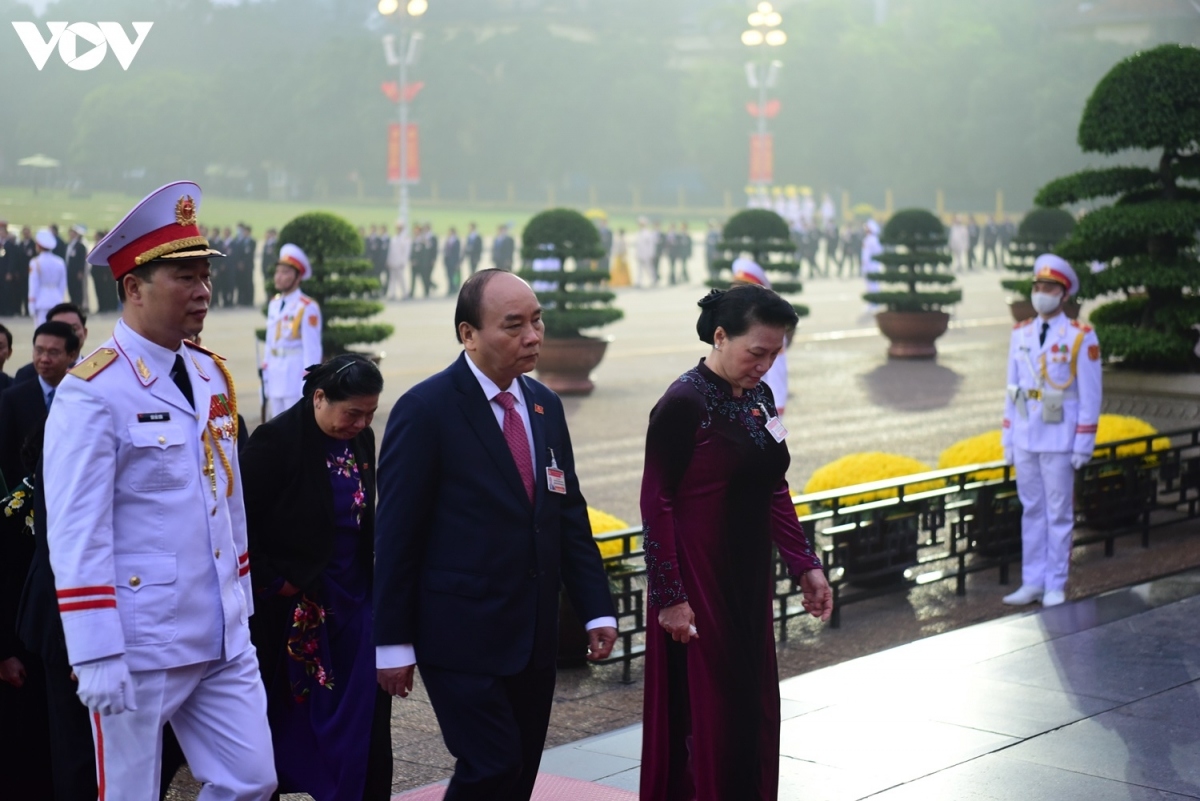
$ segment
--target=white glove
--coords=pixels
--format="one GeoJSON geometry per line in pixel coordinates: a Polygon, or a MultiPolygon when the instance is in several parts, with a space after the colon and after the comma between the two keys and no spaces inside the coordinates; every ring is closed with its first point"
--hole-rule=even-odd
{"type": "Polygon", "coordinates": [[[132,678],[123,656],[117,655],[72,667],[78,679],[77,695],[89,711],[107,716],[137,709],[132,678]]]}
{"type": "Polygon", "coordinates": [[[1078,470],[1091,461],[1091,454],[1075,453],[1071,454],[1070,461],[1074,469],[1078,470]]]}
{"type": "Polygon", "coordinates": [[[1011,466],[1014,464],[1014,458],[1013,449],[1010,447],[1005,447],[1003,450],[1003,460],[1006,465],[1011,466]]]}

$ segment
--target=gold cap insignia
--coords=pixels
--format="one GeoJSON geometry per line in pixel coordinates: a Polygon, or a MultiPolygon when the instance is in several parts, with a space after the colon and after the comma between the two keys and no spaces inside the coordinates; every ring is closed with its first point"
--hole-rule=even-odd
{"type": "Polygon", "coordinates": [[[195,225],[197,221],[195,211],[195,205],[194,201],[190,195],[183,195],[177,202],[175,206],[175,215],[176,223],[182,226],[195,225]]]}

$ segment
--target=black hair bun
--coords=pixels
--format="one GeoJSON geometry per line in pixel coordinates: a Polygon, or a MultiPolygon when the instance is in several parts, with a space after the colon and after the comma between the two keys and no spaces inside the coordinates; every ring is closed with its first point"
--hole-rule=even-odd
{"type": "Polygon", "coordinates": [[[708,294],[698,301],[697,305],[703,309],[715,308],[720,302],[726,293],[724,290],[712,289],[708,294]]]}

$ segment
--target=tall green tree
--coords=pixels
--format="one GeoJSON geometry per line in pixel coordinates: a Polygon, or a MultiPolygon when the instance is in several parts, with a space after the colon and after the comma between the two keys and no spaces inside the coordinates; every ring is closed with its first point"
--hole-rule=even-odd
{"type": "Polygon", "coordinates": [[[1087,276],[1088,261],[1106,262],[1108,268],[1085,281],[1082,293],[1085,298],[1120,292],[1125,298],[1107,303],[1090,314],[1106,357],[1138,369],[1186,370],[1200,367],[1194,352],[1200,320],[1200,266],[1196,239],[1200,228],[1200,70],[1200,49],[1166,44],[1119,62],[1099,83],[1089,99],[1079,125],[1078,143],[1085,152],[1109,154],[1130,150],[1152,151],[1158,163],[1154,168],[1128,166],[1086,170],[1053,181],[1038,192],[1037,203],[1054,206],[1113,198],[1112,202],[1086,213],[1058,252],[1076,264],[1077,271],[1087,276]]]}

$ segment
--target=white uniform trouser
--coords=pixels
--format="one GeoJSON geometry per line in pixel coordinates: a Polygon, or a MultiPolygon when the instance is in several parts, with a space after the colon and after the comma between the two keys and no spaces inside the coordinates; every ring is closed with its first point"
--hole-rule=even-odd
{"type": "Polygon", "coordinates": [[[409,265],[405,264],[389,266],[388,271],[389,278],[387,292],[389,299],[403,299],[408,297],[408,288],[407,277],[409,265]]]}
{"type": "Polygon", "coordinates": [[[268,359],[265,391],[267,402],[266,420],[270,420],[293,406],[302,398],[304,366],[302,349],[298,348],[280,348],[268,359]]]}
{"type": "Polygon", "coordinates": [[[39,326],[47,321],[48,312],[54,306],[46,307],[31,306],[29,310],[35,327],[39,326]]]}
{"type": "Polygon", "coordinates": [[[638,284],[642,286],[654,286],[657,282],[657,274],[653,259],[649,258],[644,259],[639,257],[637,260],[638,270],[638,284]]]}
{"type": "Polygon", "coordinates": [[[267,397],[267,403],[266,420],[270,420],[295,405],[302,397],[302,393],[298,393],[293,395],[271,395],[267,397]]]}
{"type": "Polygon", "coordinates": [[[204,785],[197,801],[267,801],[277,786],[271,736],[266,715],[266,700],[253,647],[237,657],[178,668],[132,672],[137,709],[111,716],[91,715],[96,752],[99,801],[156,801],[159,795],[163,726],[170,722],[194,777],[204,785]]]}
{"type": "Polygon", "coordinates": [[[1074,522],[1073,498],[1075,471],[1070,462],[1071,453],[1062,452],[1036,453],[1014,448],[1014,458],[1018,495],[1023,507],[1022,522],[1022,586],[1041,587],[1047,592],[1065,590],[1070,560],[1074,522]]]}

